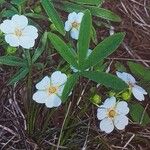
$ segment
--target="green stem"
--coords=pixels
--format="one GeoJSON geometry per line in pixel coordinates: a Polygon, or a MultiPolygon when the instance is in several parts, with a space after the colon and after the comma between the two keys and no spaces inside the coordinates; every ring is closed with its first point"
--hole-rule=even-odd
{"type": "Polygon", "coordinates": [[[126,89],[123,90],[115,95],[116,98],[121,96],[119,95],[126,91],[128,90],[126,89]]]}
{"type": "Polygon", "coordinates": [[[19,13],[21,16],[21,6],[19,6],[19,13]]]}
{"type": "Polygon", "coordinates": [[[63,134],[63,130],[65,126],[66,121],[71,107],[72,102],[70,101],[66,114],[62,125],[59,137],[56,150],[58,150],[61,143],[61,139],[63,134]]]}
{"type": "Polygon", "coordinates": [[[32,104],[31,98],[32,100],[32,61],[31,57],[30,52],[29,50],[24,50],[24,53],[28,63],[29,72],[28,74],[27,89],[27,98],[28,108],[29,108],[27,112],[28,129],[28,133],[30,134],[32,129],[31,130],[33,122],[32,123],[31,118],[33,121],[33,114],[35,113],[31,113],[33,108],[32,107],[31,103],[32,104]]]}

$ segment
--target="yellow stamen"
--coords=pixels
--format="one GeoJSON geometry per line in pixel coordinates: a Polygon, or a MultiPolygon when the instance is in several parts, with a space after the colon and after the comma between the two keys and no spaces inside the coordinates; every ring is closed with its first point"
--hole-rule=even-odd
{"type": "Polygon", "coordinates": [[[114,109],[110,109],[108,112],[108,117],[110,118],[114,118],[116,115],[116,111],[114,109]]]}
{"type": "Polygon", "coordinates": [[[80,25],[79,23],[75,22],[73,22],[72,25],[72,27],[78,29],[80,25]]]}
{"type": "Polygon", "coordinates": [[[56,93],[58,88],[54,86],[50,86],[48,90],[49,94],[53,94],[56,93]]]}
{"type": "Polygon", "coordinates": [[[17,37],[21,37],[22,35],[22,30],[18,29],[19,28],[16,28],[14,33],[17,37]]]}

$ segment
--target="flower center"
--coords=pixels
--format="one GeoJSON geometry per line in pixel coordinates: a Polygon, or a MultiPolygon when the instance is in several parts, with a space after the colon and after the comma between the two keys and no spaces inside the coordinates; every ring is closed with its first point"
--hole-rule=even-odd
{"type": "Polygon", "coordinates": [[[134,84],[130,82],[128,84],[130,88],[134,87],[134,84]]]}
{"type": "Polygon", "coordinates": [[[22,30],[17,28],[16,28],[14,33],[17,37],[21,37],[22,35],[22,30]]]}
{"type": "Polygon", "coordinates": [[[73,22],[72,25],[72,27],[78,29],[80,25],[79,23],[75,22],[73,22]]]}
{"type": "Polygon", "coordinates": [[[48,90],[49,94],[51,94],[56,93],[58,88],[54,86],[50,86],[48,90]]]}
{"type": "Polygon", "coordinates": [[[116,115],[116,111],[114,109],[110,109],[112,110],[109,110],[108,115],[109,118],[114,118],[116,115]]]}

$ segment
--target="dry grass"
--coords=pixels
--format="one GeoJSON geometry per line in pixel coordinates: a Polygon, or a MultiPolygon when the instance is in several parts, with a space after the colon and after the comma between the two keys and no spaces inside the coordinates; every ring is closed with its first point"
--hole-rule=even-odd
{"type": "MultiPolygon", "coordinates": [[[[25,81],[21,84],[17,84],[14,86],[7,86],[7,81],[15,70],[1,67],[0,70],[0,118],[0,146],[1,150],[20,150],[53,149],[66,149],[75,150],[79,149],[86,150],[106,150],[119,150],[117,149],[126,150],[150,150],[150,126],[144,127],[131,121],[125,131],[117,131],[107,135],[99,131],[98,125],[99,123],[95,116],[96,112],[95,107],[91,105],[88,99],[88,93],[87,91],[90,87],[95,85],[89,81],[83,81],[78,85],[71,98],[73,103],[65,104],[64,109],[60,108],[52,114],[49,123],[49,127],[44,134],[39,136],[37,131],[37,135],[29,136],[26,131],[27,126],[26,121],[26,113],[24,110],[22,101],[25,96],[25,81]]],[[[112,24],[117,32],[117,30],[127,31],[126,38],[119,51],[107,59],[111,62],[111,67],[116,60],[126,63],[129,60],[139,62],[148,67],[150,66],[150,4],[150,0],[116,0],[114,1],[109,1],[105,3],[105,7],[109,8],[121,16],[122,20],[121,24],[112,24]]],[[[37,118],[36,123],[44,121],[44,114],[48,113],[48,110],[46,110],[42,107],[37,118]]],[[[144,104],[145,106],[145,110],[150,114],[149,102],[148,97],[144,104]]],[[[97,31],[99,36],[103,32],[97,31]]],[[[45,69],[49,71],[49,68],[45,69]]],[[[35,76],[38,76],[38,72],[35,76]]]]}

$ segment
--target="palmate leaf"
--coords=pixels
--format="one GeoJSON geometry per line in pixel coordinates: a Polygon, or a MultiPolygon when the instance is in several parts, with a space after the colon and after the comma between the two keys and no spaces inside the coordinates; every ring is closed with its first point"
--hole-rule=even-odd
{"type": "Polygon", "coordinates": [[[62,21],[57,12],[52,4],[49,0],[41,0],[41,3],[48,16],[51,20],[52,22],[55,26],[58,31],[63,35],[65,35],[64,26],[62,21]]]}
{"type": "Polygon", "coordinates": [[[1,56],[0,59],[0,65],[3,64],[1,65],[15,66],[26,66],[27,64],[26,60],[20,58],[15,56],[1,56]]]}
{"type": "Polygon", "coordinates": [[[119,91],[121,91],[128,87],[126,83],[122,80],[115,76],[107,73],[95,71],[83,71],[85,72],[81,72],[81,75],[92,80],[93,81],[94,81],[105,86],[113,89],[119,91]]]}
{"type": "Polygon", "coordinates": [[[29,70],[27,67],[23,67],[12,77],[11,78],[8,82],[9,86],[11,84],[13,84],[17,82],[22,79],[28,74],[29,70]]]}
{"type": "Polygon", "coordinates": [[[45,48],[47,40],[47,36],[48,34],[49,33],[45,32],[42,37],[39,43],[39,45],[37,49],[36,49],[32,58],[32,62],[34,63],[40,56],[43,52],[45,48]]]}
{"type": "Polygon", "coordinates": [[[77,82],[79,75],[78,74],[74,74],[72,75],[68,78],[68,79],[66,83],[63,91],[62,95],[61,99],[62,98],[63,103],[66,102],[67,99],[74,87],[77,82]]]}
{"type": "Polygon", "coordinates": [[[49,33],[48,36],[50,40],[54,47],[65,60],[71,65],[78,69],[78,65],[76,60],[77,58],[76,53],[72,51],[73,50],[69,47],[68,47],[66,43],[55,34],[51,33],[49,33]]]}
{"type": "Polygon", "coordinates": [[[84,62],[87,56],[87,54],[89,47],[90,40],[91,34],[92,21],[90,12],[87,9],[84,13],[84,14],[81,24],[79,36],[78,43],[78,50],[79,64],[79,68],[82,70],[84,62]]]}
{"type": "Polygon", "coordinates": [[[84,70],[85,70],[95,65],[111,54],[117,49],[123,40],[125,35],[124,33],[117,33],[113,35],[108,37],[108,38],[105,39],[100,43],[96,46],[90,55],[87,59],[84,64],[84,70]]]}
{"type": "Polygon", "coordinates": [[[145,67],[140,64],[131,62],[128,62],[129,67],[132,73],[146,81],[150,81],[150,69],[145,67]]]}
{"type": "Polygon", "coordinates": [[[99,5],[105,0],[72,0],[70,1],[75,2],[81,4],[86,4],[95,5],[99,5]]]}

